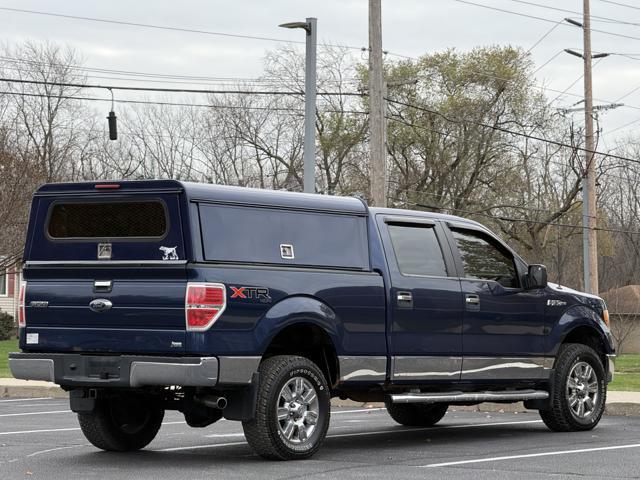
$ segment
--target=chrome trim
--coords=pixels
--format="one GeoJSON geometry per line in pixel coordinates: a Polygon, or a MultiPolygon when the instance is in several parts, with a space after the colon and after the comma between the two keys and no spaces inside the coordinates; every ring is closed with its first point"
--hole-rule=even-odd
{"type": "Polygon", "coordinates": [[[464,356],[463,361],[461,375],[461,380],[504,380],[535,379],[547,379],[551,372],[547,358],[543,357],[468,357],[464,356]]]}
{"type": "Polygon", "coordinates": [[[340,381],[382,381],[386,380],[387,356],[338,356],[339,363],[340,381]]]}
{"type": "Polygon", "coordinates": [[[251,383],[253,375],[258,369],[261,359],[259,356],[239,356],[235,357],[229,356],[219,356],[219,374],[218,383],[231,384],[247,384],[251,383]]]}
{"type": "Polygon", "coordinates": [[[218,360],[214,357],[199,358],[199,363],[173,363],[138,361],[132,361],[130,369],[130,387],[149,386],[170,386],[174,385],[185,386],[213,386],[217,384],[218,370],[218,360]]]}
{"type": "Polygon", "coordinates": [[[426,356],[395,356],[393,359],[392,380],[397,380],[401,379],[408,380],[458,380],[460,377],[460,373],[463,361],[462,357],[426,356]]]}
{"type": "Polygon", "coordinates": [[[459,392],[425,393],[412,393],[391,395],[391,399],[393,403],[439,403],[505,401],[511,401],[515,402],[525,400],[546,399],[549,397],[549,393],[545,391],[527,390],[516,391],[492,392],[488,391],[482,392],[473,392],[469,393],[459,392]]]}
{"type": "Polygon", "coordinates": [[[94,281],[94,288],[104,288],[111,289],[112,287],[112,281],[110,280],[103,281],[101,280],[98,280],[94,281]]]}
{"type": "Polygon", "coordinates": [[[54,361],[51,359],[21,359],[9,358],[9,367],[14,378],[26,380],[36,380],[54,382],[55,378],[54,371],[54,361]]]}

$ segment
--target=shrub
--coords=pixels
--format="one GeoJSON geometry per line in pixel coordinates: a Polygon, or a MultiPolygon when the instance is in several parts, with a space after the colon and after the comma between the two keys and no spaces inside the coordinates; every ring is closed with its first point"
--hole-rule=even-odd
{"type": "Polygon", "coordinates": [[[0,312],[0,340],[7,340],[13,338],[15,338],[16,330],[13,316],[9,314],[4,312],[0,312]]]}

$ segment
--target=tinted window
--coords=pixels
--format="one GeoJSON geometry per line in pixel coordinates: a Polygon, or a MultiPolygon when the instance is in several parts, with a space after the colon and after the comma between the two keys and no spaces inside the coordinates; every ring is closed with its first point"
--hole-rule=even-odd
{"type": "Polygon", "coordinates": [[[167,223],[165,211],[163,204],[157,201],[148,201],[146,202],[125,202],[57,203],[53,205],[49,221],[48,232],[51,237],[60,239],[69,238],[97,238],[160,237],[164,235],[167,229],[167,223]]]}
{"type": "Polygon", "coordinates": [[[453,230],[453,235],[457,243],[464,269],[465,277],[487,280],[494,280],[507,288],[518,288],[518,280],[512,255],[496,244],[488,237],[480,233],[464,230],[453,230]]]}
{"type": "Polygon", "coordinates": [[[205,260],[256,263],[260,263],[365,269],[369,269],[369,259],[365,217],[345,215],[279,210],[267,208],[242,207],[200,204],[200,214],[205,260]]]}
{"type": "Polygon", "coordinates": [[[418,226],[395,224],[389,224],[388,229],[399,268],[401,273],[407,275],[440,276],[447,276],[445,264],[441,249],[435,233],[434,228],[426,226],[418,226]]]}

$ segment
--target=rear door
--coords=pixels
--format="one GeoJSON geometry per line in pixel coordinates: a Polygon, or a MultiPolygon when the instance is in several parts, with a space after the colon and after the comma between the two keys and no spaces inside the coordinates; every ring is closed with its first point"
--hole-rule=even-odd
{"type": "Polygon", "coordinates": [[[27,283],[25,302],[27,327],[20,346],[26,350],[180,354],[184,352],[185,338],[185,315],[186,263],[179,192],[141,193],[110,192],[94,195],[64,195],[36,197],[34,201],[24,276],[27,283]]]}
{"type": "Polygon", "coordinates": [[[462,360],[462,297],[459,280],[456,276],[451,253],[440,224],[424,218],[380,216],[378,220],[391,276],[391,300],[392,318],[389,350],[392,357],[392,380],[396,383],[422,382],[426,380],[451,382],[459,379],[462,360]]]}

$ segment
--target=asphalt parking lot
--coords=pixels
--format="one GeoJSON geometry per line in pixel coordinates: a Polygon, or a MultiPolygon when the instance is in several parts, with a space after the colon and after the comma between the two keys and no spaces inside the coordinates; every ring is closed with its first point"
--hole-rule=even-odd
{"type": "Polygon", "coordinates": [[[409,429],[395,424],[382,409],[334,409],[328,438],[319,453],[310,460],[294,462],[268,462],[253,454],[244,440],[240,423],[221,421],[204,429],[190,429],[178,413],[168,412],[159,435],[145,451],[123,454],[102,452],[89,445],[80,431],[74,414],[68,410],[67,401],[59,399],[0,399],[0,479],[38,478],[55,479],[200,479],[376,478],[393,479],[418,478],[502,479],[565,478],[640,478],[640,417],[605,416],[598,428],[591,432],[565,434],[549,432],[536,414],[457,412],[450,410],[438,426],[428,429],[409,429]]]}

